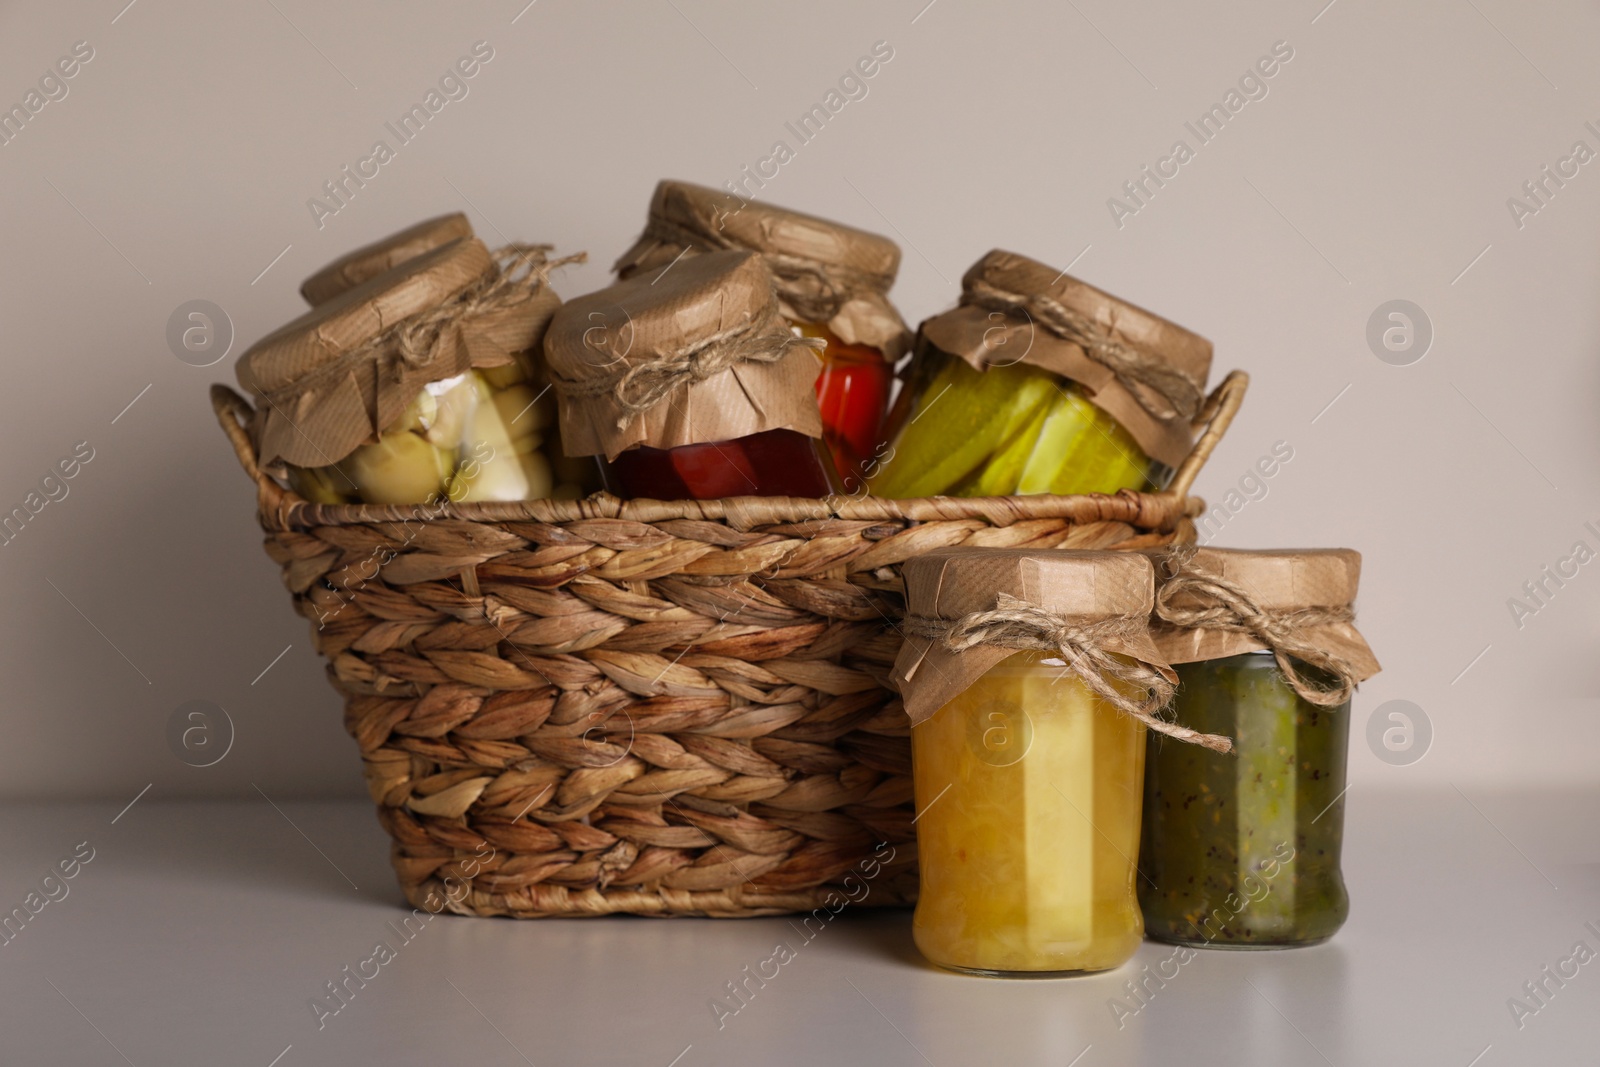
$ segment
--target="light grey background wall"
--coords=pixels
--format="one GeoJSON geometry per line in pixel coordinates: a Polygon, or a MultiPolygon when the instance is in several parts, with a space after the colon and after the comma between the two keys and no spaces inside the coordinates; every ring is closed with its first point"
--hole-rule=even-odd
{"type": "Polygon", "coordinates": [[[1600,137],[1600,8],[1573,0],[1529,6],[1493,0],[1022,3],[908,0],[781,5],[682,0],[320,4],[301,0],[103,0],[7,6],[0,14],[0,105],[18,103],[81,40],[94,54],[0,151],[0,317],[5,373],[0,512],[23,504],[51,467],[85,441],[94,457],[0,552],[0,601],[5,604],[0,792],[12,796],[255,795],[359,795],[359,764],[309,641],[261,547],[249,490],[210,414],[205,393],[250,342],[301,311],[297,282],[332,257],[425,216],[463,208],[481,232],[589,250],[591,262],[557,277],[567,297],[594,289],[639,228],[654,181],[666,175],[720,184],[771,156],[779,139],[793,151],[761,196],[898,237],[906,254],[895,298],[913,322],[952,303],[964,267],[995,245],[1037,256],[1213,338],[1220,368],[1245,367],[1255,378],[1244,412],[1199,485],[1220,501],[1280,441],[1294,453],[1269,481],[1247,483],[1216,542],[1248,546],[1352,545],[1366,554],[1361,623],[1387,668],[1357,697],[1352,744],[1353,788],[1596,781],[1599,562],[1584,564],[1518,625],[1507,601],[1583,542],[1600,551],[1596,445],[1600,269],[1600,137]],[[193,698],[223,705],[238,731],[227,758],[204,770],[179,763],[165,740],[172,709],[193,698]],[[206,369],[180,362],[165,339],[169,315],[194,298],[223,307],[236,333],[228,358],[206,369]],[[1366,338],[1373,311],[1397,298],[1420,306],[1434,334],[1424,359],[1401,367],[1380,361],[1366,338]],[[1421,707],[1434,731],[1426,756],[1405,766],[1378,758],[1364,736],[1374,709],[1396,699],[1421,707]],[[494,55],[409,145],[385,130],[481,40],[494,55]],[[893,55],[808,144],[787,129],[879,43],[893,55]],[[1208,144],[1187,129],[1277,45],[1291,54],[1208,144]],[[317,219],[307,201],[383,138],[396,153],[337,213],[317,219]],[[1183,139],[1194,155],[1142,203],[1107,204],[1183,139]],[[1543,178],[1542,202],[1521,188],[1543,178]]]}

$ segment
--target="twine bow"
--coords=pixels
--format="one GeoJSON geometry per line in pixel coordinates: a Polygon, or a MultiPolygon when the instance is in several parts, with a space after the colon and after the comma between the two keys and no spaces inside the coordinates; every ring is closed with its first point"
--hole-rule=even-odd
{"type": "Polygon", "coordinates": [[[1156,593],[1155,614],[1160,621],[1182,629],[1207,629],[1250,634],[1272,651],[1279,669],[1295,692],[1308,702],[1323,707],[1339,706],[1350,699],[1355,689],[1354,668],[1345,658],[1326,650],[1303,635],[1307,628],[1354,621],[1350,606],[1309,608],[1290,611],[1271,611],[1261,608],[1241,587],[1222,578],[1184,569],[1194,556],[1194,545],[1174,547],[1163,560],[1167,577],[1156,593]],[[1310,676],[1295,665],[1295,660],[1333,676],[1332,687],[1310,676]],[[1184,597],[1203,606],[1188,608],[1174,602],[1184,597]]]}
{"type": "Polygon", "coordinates": [[[403,319],[361,345],[278,388],[261,394],[274,408],[307,394],[363,365],[377,363],[381,383],[392,385],[402,379],[405,370],[421,370],[430,366],[446,348],[453,352],[466,343],[465,331],[475,322],[513,311],[547,285],[550,269],[587,259],[585,252],[551,261],[545,256],[554,246],[513,243],[493,251],[494,268],[450,300],[419,314],[403,319]]]}
{"type": "Polygon", "coordinates": [[[652,217],[645,227],[644,236],[665,244],[705,251],[739,249],[757,252],[774,276],[778,295],[802,321],[826,325],[848,301],[863,293],[886,294],[893,283],[893,276],[868,272],[844,265],[745,245],[735,241],[722,230],[720,217],[703,227],[689,227],[664,218],[652,217]]]}
{"type": "Polygon", "coordinates": [[[616,423],[617,429],[625,428],[631,419],[653,408],[676,391],[708,379],[740,363],[772,364],[781,361],[797,346],[820,352],[826,341],[797,336],[789,326],[775,314],[764,320],[751,320],[713,334],[662,357],[637,363],[620,372],[579,381],[554,380],[555,389],[564,396],[582,399],[610,394],[622,412],[616,423]]]}
{"type": "Polygon", "coordinates": [[[911,614],[905,621],[906,634],[939,640],[949,649],[958,653],[979,645],[1059,653],[1073,671],[1096,696],[1162,734],[1219,752],[1230,752],[1233,742],[1224,736],[1205,734],[1159,718],[1154,714],[1170,701],[1174,686],[1151,664],[1112,653],[1105,647],[1111,641],[1135,636],[1147,627],[1144,616],[1124,615],[1087,621],[1045,609],[1001,591],[994,610],[970,613],[955,621],[911,614]],[[1145,692],[1144,700],[1136,699],[1112,684],[1113,679],[1145,692]]]}
{"type": "Polygon", "coordinates": [[[1145,412],[1161,422],[1194,421],[1203,399],[1201,385],[1165,360],[1113,338],[1089,318],[1044,293],[1020,294],[1003,289],[976,277],[965,284],[960,303],[1006,313],[1022,312],[1057,336],[1080,347],[1088,357],[1108,369],[1145,412]]]}

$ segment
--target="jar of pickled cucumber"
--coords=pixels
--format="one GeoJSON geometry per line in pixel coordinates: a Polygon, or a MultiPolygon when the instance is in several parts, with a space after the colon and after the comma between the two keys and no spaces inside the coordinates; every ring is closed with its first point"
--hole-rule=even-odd
{"type": "Polygon", "coordinates": [[[1139,895],[1149,937],[1180,944],[1225,948],[1269,948],[1317,943],[1333,935],[1348,915],[1348,898],[1340,866],[1351,695],[1356,683],[1376,673],[1380,666],[1354,625],[1351,607],[1359,580],[1359,555],[1349,550],[1251,551],[1200,548],[1166,560],[1152,625],[1154,640],[1179,673],[1173,711],[1195,728],[1225,733],[1235,739],[1235,753],[1228,757],[1151,737],[1147,758],[1139,895]]]}
{"type": "Polygon", "coordinates": [[[756,202],[725,192],[684,182],[661,181],[654,192],[644,233],[615,266],[620,279],[669,265],[683,255],[724,249],[745,249],[760,253],[775,277],[781,312],[805,336],[822,341],[822,370],[815,385],[826,441],[847,492],[862,489],[864,473],[879,457],[883,424],[893,385],[893,366],[909,348],[910,332],[886,295],[895,281],[902,253],[890,239],[812,216],[756,202]]]}
{"type": "Polygon", "coordinates": [[[868,484],[873,495],[893,498],[1094,493],[1160,489],[1189,451],[1212,356],[1212,345],[1200,336],[1029,258],[993,250],[965,273],[959,307],[923,322],[902,392],[889,419],[890,450],[868,484]]]}
{"type": "Polygon", "coordinates": [[[940,550],[908,560],[904,569],[908,609],[895,675],[912,726],[913,770],[921,886],[912,930],[923,956],[943,967],[987,975],[1058,974],[1114,968],[1132,956],[1144,930],[1134,888],[1147,728],[1216,748],[1226,748],[1227,738],[1203,736],[1157,716],[1171,691],[1169,672],[1146,631],[1154,575],[1149,560],[1137,553],[977,549],[940,550]]]}
{"type": "Polygon", "coordinates": [[[535,264],[527,248],[497,257],[473,237],[447,242],[329,297],[304,315],[259,341],[241,359],[236,370],[241,384],[258,398],[254,432],[263,465],[282,472],[292,489],[312,503],[429,504],[581,495],[577,485],[556,486],[550,455],[555,446],[553,398],[540,396],[526,352],[535,351],[559,302],[544,279],[542,253],[535,264]]]}
{"type": "Polygon", "coordinates": [[[742,496],[822,497],[839,489],[813,389],[820,367],[817,342],[797,335],[781,315],[771,273],[754,252],[729,251],[703,254],[647,272],[567,303],[555,317],[545,340],[545,359],[559,404],[562,441],[569,454],[598,456],[606,489],[625,499],[713,499],[742,496]]]}

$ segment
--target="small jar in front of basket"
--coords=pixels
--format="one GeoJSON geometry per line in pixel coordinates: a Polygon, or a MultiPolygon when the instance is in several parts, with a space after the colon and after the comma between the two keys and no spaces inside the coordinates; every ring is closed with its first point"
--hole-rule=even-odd
{"type": "Polygon", "coordinates": [[[939,495],[973,497],[1161,490],[1191,449],[1213,353],[1209,340],[1027,257],[996,249],[967,270],[958,307],[923,322],[902,392],[888,421],[892,445],[869,483],[872,494],[899,499],[939,495]]]}
{"type": "Polygon", "coordinates": [[[559,406],[562,442],[569,455],[598,457],[606,490],[625,499],[712,499],[749,496],[823,497],[840,490],[813,390],[821,366],[817,354],[821,342],[796,335],[781,314],[771,273],[754,252],[728,251],[699,255],[643,273],[566,304],[553,320],[545,341],[545,358],[559,406]]]}
{"type": "Polygon", "coordinates": [[[1350,908],[1341,863],[1349,722],[1354,686],[1380,670],[1376,658],[1352,622],[1361,558],[1349,549],[1254,551],[1183,547],[1157,555],[1159,585],[1152,623],[1152,638],[1179,675],[1173,710],[1185,723],[1233,736],[1236,751],[1228,757],[1151,737],[1147,757],[1139,894],[1148,934],[1162,941],[1210,948],[1266,948],[1313,944],[1334,935],[1350,908]]]}
{"type": "Polygon", "coordinates": [[[899,247],[888,238],[811,215],[745,199],[724,191],[679,181],[662,180],[653,194],[644,233],[614,266],[622,280],[667,265],[683,256],[719,250],[742,249],[757,252],[774,275],[781,313],[804,336],[822,341],[822,369],[815,386],[826,442],[847,491],[859,492],[865,475],[881,457],[881,434],[892,390],[894,365],[907,352],[912,335],[888,297],[902,259],[899,247]]]}
{"type": "Polygon", "coordinates": [[[992,976],[1062,974],[1109,969],[1131,958],[1144,931],[1134,885],[1147,728],[1183,743],[1227,749],[1228,739],[1189,731],[1157,715],[1171,694],[1172,674],[1147,633],[1154,571],[1141,553],[959,548],[927,553],[904,564],[908,616],[894,672],[911,723],[916,822],[921,888],[913,923],[915,944],[930,961],[947,968],[992,976]]]}

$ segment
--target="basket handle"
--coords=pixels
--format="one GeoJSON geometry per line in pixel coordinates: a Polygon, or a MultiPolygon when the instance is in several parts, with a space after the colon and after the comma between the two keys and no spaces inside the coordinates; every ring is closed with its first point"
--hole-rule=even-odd
{"type": "Polygon", "coordinates": [[[211,385],[211,402],[220,424],[245,472],[256,483],[260,515],[265,516],[281,513],[289,504],[299,502],[299,497],[280,486],[273,478],[260,468],[255,448],[247,428],[254,416],[254,410],[248,400],[225,384],[218,383],[211,385]]]}
{"type": "Polygon", "coordinates": [[[1207,397],[1193,424],[1196,428],[1205,427],[1190,453],[1180,465],[1165,492],[1181,500],[1186,498],[1197,476],[1224,435],[1240,408],[1249,383],[1248,373],[1234,369],[1207,397]]]}

